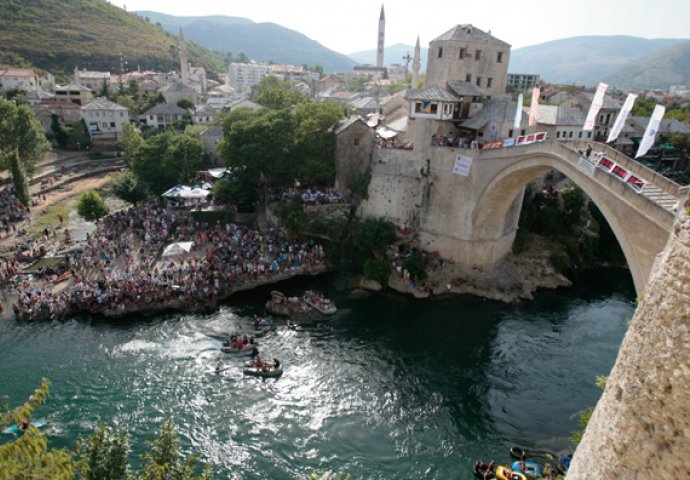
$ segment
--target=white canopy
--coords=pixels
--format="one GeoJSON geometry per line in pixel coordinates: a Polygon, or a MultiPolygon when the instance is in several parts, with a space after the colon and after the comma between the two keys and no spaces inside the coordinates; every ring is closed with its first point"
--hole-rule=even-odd
{"type": "Polygon", "coordinates": [[[161,256],[169,256],[178,255],[190,252],[194,242],[175,242],[166,246],[161,256]]]}
{"type": "Polygon", "coordinates": [[[204,190],[200,188],[193,188],[195,189],[185,190],[181,191],[179,197],[185,199],[202,199],[207,197],[211,192],[208,190],[204,190]]]}
{"type": "Polygon", "coordinates": [[[388,129],[384,127],[379,127],[376,131],[377,134],[381,137],[387,140],[394,137],[398,135],[398,132],[393,131],[388,129]]]}
{"type": "Polygon", "coordinates": [[[209,175],[210,175],[215,178],[220,178],[226,174],[227,170],[226,168],[215,168],[213,169],[209,169],[208,171],[209,175]]]}
{"type": "Polygon", "coordinates": [[[183,192],[191,191],[192,189],[191,187],[184,185],[176,185],[161,195],[166,198],[189,198],[182,196],[183,192]]]}

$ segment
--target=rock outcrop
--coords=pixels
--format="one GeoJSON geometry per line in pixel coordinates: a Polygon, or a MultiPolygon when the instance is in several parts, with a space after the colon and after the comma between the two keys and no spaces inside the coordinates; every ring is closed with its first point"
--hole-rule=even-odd
{"type": "Polygon", "coordinates": [[[575,453],[567,480],[668,479],[690,478],[690,318],[690,216],[686,211],[679,215],[666,248],[660,257],[630,325],[602,396],[598,403],[582,440],[575,453]]]}

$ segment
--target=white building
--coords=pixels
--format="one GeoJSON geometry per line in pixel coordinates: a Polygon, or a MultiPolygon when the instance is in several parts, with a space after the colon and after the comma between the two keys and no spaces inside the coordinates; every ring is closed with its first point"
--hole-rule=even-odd
{"type": "Polygon", "coordinates": [[[93,92],[96,93],[100,92],[104,84],[110,87],[110,72],[92,71],[83,70],[81,71],[77,68],[75,68],[74,75],[76,84],[82,85],[88,88],[93,92]]]}
{"type": "Polygon", "coordinates": [[[272,66],[267,64],[255,63],[231,63],[229,67],[230,82],[232,86],[236,88],[241,87],[250,87],[259,84],[264,77],[272,73],[272,66]]]}
{"type": "Polygon", "coordinates": [[[38,78],[33,69],[15,68],[4,68],[0,67],[0,89],[6,91],[15,89],[27,92],[33,91],[37,89],[39,84],[38,78]]]}
{"type": "Polygon", "coordinates": [[[183,116],[186,110],[174,104],[158,104],[137,117],[141,125],[162,129],[174,126],[176,122],[183,120],[183,116]]]}
{"type": "Polygon", "coordinates": [[[116,140],[122,132],[123,126],[129,122],[129,113],[128,109],[103,97],[99,97],[91,102],[81,107],[81,111],[82,117],[86,124],[92,139],[97,140],[116,140]]]}

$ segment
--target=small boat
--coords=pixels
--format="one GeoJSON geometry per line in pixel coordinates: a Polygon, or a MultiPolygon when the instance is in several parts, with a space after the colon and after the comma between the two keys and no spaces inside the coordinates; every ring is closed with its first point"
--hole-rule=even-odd
{"type": "Polygon", "coordinates": [[[523,462],[519,461],[515,461],[512,465],[512,469],[516,472],[531,476],[541,475],[541,468],[539,464],[535,462],[531,461],[525,461],[523,462]],[[524,462],[524,469],[519,465],[524,462]]]}
{"type": "Polygon", "coordinates": [[[503,466],[498,466],[496,469],[496,477],[500,480],[527,480],[527,477],[523,474],[510,469],[510,468],[503,466]]]}
{"type": "Polygon", "coordinates": [[[331,300],[311,291],[306,291],[303,297],[303,301],[308,305],[320,313],[324,315],[332,315],[336,313],[337,309],[334,302],[331,300]]]}
{"type": "Polygon", "coordinates": [[[266,319],[255,317],[253,321],[253,324],[256,329],[268,328],[272,327],[272,323],[270,320],[266,319]]]}
{"type": "Polygon", "coordinates": [[[265,378],[276,378],[282,375],[283,369],[281,364],[276,365],[274,364],[264,364],[261,366],[257,366],[256,363],[251,362],[246,364],[242,372],[246,375],[253,376],[265,378]]]}
{"type": "Polygon", "coordinates": [[[487,470],[489,469],[489,465],[479,461],[473,466],[473,472],[476,477],[483,480],[485,479],[489,480],[495,478],[494,474],[490,471],[487,475],[487,470]]]}
{"type": "Polygon", "coordinates": [[[564,474],[568,472],[572,458],[572,455],[563,455],[559,457],[558,469],[564,474]]]}
{"type": "MultiPolygon", "coordinates": [[[[20,425],[15,425],[4,429],[1,433],[4,434],[17,434],[24,429],[20,425]]],[[[29,423],[36,428],[41,428],[47,425],[49,423],[44,419],[33,421],[29,423]]]]}
{"type": "Polygon", "coordinates": [[[221,351],[224,353],[240,355],[254,355],[258,353],[257,344],[250,344],[244,345],[241,349],[227,344],[225,344],[221,347],[221,351]]]}

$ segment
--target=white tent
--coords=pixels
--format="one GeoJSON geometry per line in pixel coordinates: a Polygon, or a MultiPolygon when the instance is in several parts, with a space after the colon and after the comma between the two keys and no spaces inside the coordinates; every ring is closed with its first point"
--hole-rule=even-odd
{"type": "Polygon", "coordinates": [[[178,255],[190,252],[194,242],[175,242],[166,246],[161,256],[169,256],[178,255]]]}
{"type": "Polygon", "coordinates": [[[179,198],[188,199],[203,199],[207,197],[211,192],[208,190],[204,190],[200,188],[195,188],[188,190],[184,190],[180,192],[179,198]]]}
{"type": "Polygon", "coordinates": [[[186,198],[188,197],[183,197],[183,193],[193,190],[191,187],[184,185],[176,185],[162,194],[163,197],[171,199],[178,198],[186,198]]]}

